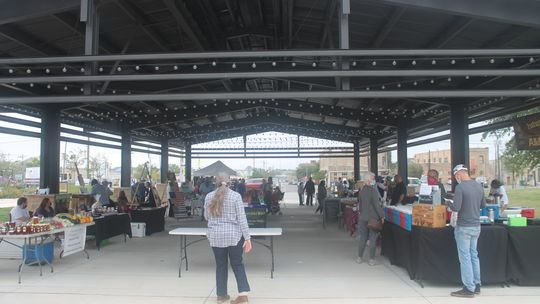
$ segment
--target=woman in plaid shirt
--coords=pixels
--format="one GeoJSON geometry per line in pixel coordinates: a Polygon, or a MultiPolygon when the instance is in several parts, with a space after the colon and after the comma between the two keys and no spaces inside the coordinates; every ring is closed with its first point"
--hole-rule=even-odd
{"type": "Polygon", "coordinates": [[[227,293],[228,257],[236,278],[239,295],[232,303],[237,304],[244,303],[248,303],[248,294],[250,289],[242,259],[242,252],[248,253],[251,249],[251,244],[249,230],[242,199],[239,193],[229,189],[227,186],[228,177],[224,176],[218,176],[216,184],[217,189],[207,194],[204,206],[205,211],[204,214],[208,222],[208,228],[207,237],[213,250],[216,262],[216,271],[217,303],[224,303],[231,298],[227,293]]]}

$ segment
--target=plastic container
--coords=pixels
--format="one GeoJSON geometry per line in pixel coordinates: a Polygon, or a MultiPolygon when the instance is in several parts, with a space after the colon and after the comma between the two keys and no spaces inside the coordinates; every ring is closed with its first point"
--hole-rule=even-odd
{"type": "Polygon", "coordinates": [[[535,209],[533,208],[523,208],[521,211],[521,215],[526,218],[535,218],[535,209]]]}
{"type": "Polygon", "coordinates": [[[492,211],[493,209],[493,220],[498,220],[500,216],[500,209],[498,205],[494,204],[486,204],[486,207],[481,209],[481,216],[487,216],[491,218],[489,214],[491,209],[492,211]]]}
{"type": "Polygon", "coordinates": [[[140,222],[132,222],[131,225],[132,237],[145,237],[146,231],[146,223],[140,222]]]}
{"type": "Polygon", "coordinates": [[[512,218],[508,218],[508,226],[513,227],[526,227],[527,225],[527,218],[523,217],[510,217],[512,218]]]}
{"type": "Polygon", "coordinates": [[[26,245],[23,249],[26,254],[26,258],[25,263],[28,264],[36,263],[38,259],[44,263],[43,259],[47,260],[50,263],[52,263],[54,258],[54,249],[53,242],[47,242],[42,245],[38,244],[26,245]]]}

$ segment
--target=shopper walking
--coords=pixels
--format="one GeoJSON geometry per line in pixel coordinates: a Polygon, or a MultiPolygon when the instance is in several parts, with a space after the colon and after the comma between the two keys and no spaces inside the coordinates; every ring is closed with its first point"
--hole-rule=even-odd
{"type": "Polygon", "coordinates": [[[458,253],[460,263],[461,277],[463,285],[462,289],[451,293],[451,296],[472,298],[476,294],[480,294],[481,283],[480,270],[480,263],[477,250],[477,244],[481,229],[479,217],[481,208],[485,207],[486,202],[482,186],[469,177],[468,170],[464,165],[460,164],[453,168],[453,173],[458,184],[455,189],[454,200],[447,203],[452,211],[458,212],[458,219],[454,232],[458,253]]]}
{"type": "Polygon", "coordinates": [[[251,250],[251,244],[249,230],[242,199],[238,193],[227,188],[228,177],[224,176],[219,176],[217,180],[218,188],[206,195],[204,207],[205,211],[204,214],[208,222],[208,228],[207,237],[214,253],[216,264],[216,279],[217,303],[224,303],[229,301],[230,297],[227,292],[228,268],[228,261],[229,259],[236,279],[239,295],[232,303],[237,304],[244,303],[248,303],[248,294],[250,289],[242,259],[242,252],[247,253],[251,250]]]}
{"type": "Polygon", "coordinates": [[[327,191],[324,180],[322,180],[319,184],[318,188],[317,197],[319,204],[315,212],[316,213],[320,211],[321,215],[323,212],[324,208],[325,200],[327,196],[327,191]]]}
{"type": "Polygon", "coordinates": [[[299,204],[300,206],[304,206],[304,183],[301,181],[300,181],[297,186],[297,190],[299,198],[299,204]]]}
{"type": "Polygon", "coordinates": [[[380,204],[378,191],[375,184],[375,175],[369,172],[364,175],[364,187],[360,190],[358,198],[358,236],[359,242],[357,263],[361,264],[365,261],[363,257],[367,242],[369,239],[369,259],[368,264],[372,266],[376,265],[375,259],[376,248],[376,244],[379,232],[368,226],[370,222],[376,222],[384,223],[384,212],[380,204]]]}
{"type": "Polygon", "coordinates": [[[313,196],[315,192],[315,185],[312,179],[312,177],[309,177],[309,178],[305,185],[304,190],[305,191],[307,196],[306,201],[306,205],[309,206],[313,206],[313,196]]]}

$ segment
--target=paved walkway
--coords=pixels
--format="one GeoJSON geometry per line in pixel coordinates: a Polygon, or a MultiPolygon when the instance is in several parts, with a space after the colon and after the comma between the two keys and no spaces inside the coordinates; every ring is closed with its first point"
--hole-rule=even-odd
{"type": "MultiPolygon", "coordinates": [[[[245,262],[251,287],[250,303],[387,303],[391,304],[454,303],[486,303],[493,304],[517,301],[521,304],[530,303],[540,303],[540,287],[520,287],[502,288],[498,286],[485,286],[482,290],[482,295],[473,299],[458,299],[449,297],[449,293],[460,286],[426,284],[424,289],[410,279],[403,269],[389,265],[385,258],[377,258],[380,264],[372,267],[355,263],[356,241],[334,225],[330,225],[327,230],[322,229],[321,217],[314,215],[311,207],[298,207],[292,202],[282,208],[283,216],[270,216],[268,227],[283,227],[284,235],[275,240],[276,266],[274,280],[269,277],[270,256],[268,250],[255,243],[252,252],[246,256],[245,262]]],[[[23,275],[23,284],[17,284],[16,270],[18,262],[10,260],[0,260],[0,303],[161,303],[215,303],[214,264],[212,253],[206,241],[195,244],[188,249],[190,269],[178,279],[178,239],[163,232],[149,237],[128,239],[126,244],[121,236],[111,239],[108,245],[97,251],[92,243],[87,243],[91,257],[88,261],[82,253],[59,260],[56,253],[54,273],[45,272],[41,278],[36,267],[28,267],[23,275]]],[[[167,229],[183,226],[203,226],[199,219],[179,221],[167,219],[167,229]]],[[[229,277],[229,294],[236,296],[236,284],[231,270],[229,277]]]]}
{"type": "Polygon", "coordinates": [[[4,208],[13,207],[17,205],[17,199],[0,199],[0,208],[4,208]]]}

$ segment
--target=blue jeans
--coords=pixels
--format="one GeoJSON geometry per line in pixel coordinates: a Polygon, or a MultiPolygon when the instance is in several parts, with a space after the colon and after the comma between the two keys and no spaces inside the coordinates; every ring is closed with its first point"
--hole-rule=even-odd
{"type": "Polygon", "coordinates": [[[482,228],[479,226],[472,227],[456,226],[454,232],[458,253],[460,263],[461,277],[463,285],[470,291],[474,291],[477,284],[481,284],[480,269],[480,262],[478,257],[477,246],[478,239],[482,228]]]}
{"type": "Polygon", "coordinates": [[[223,248],[217,247],[212,247],[216,262],[216,282],[217,296],[227,296],[228,265],[228,258],[229,260],[237,282],[238,292],[250,292],[250,287],[247,278],[244,266],[242,262],[242,258],[244,238],[242,237],[236,246],[232,246],[223,248]]]}

